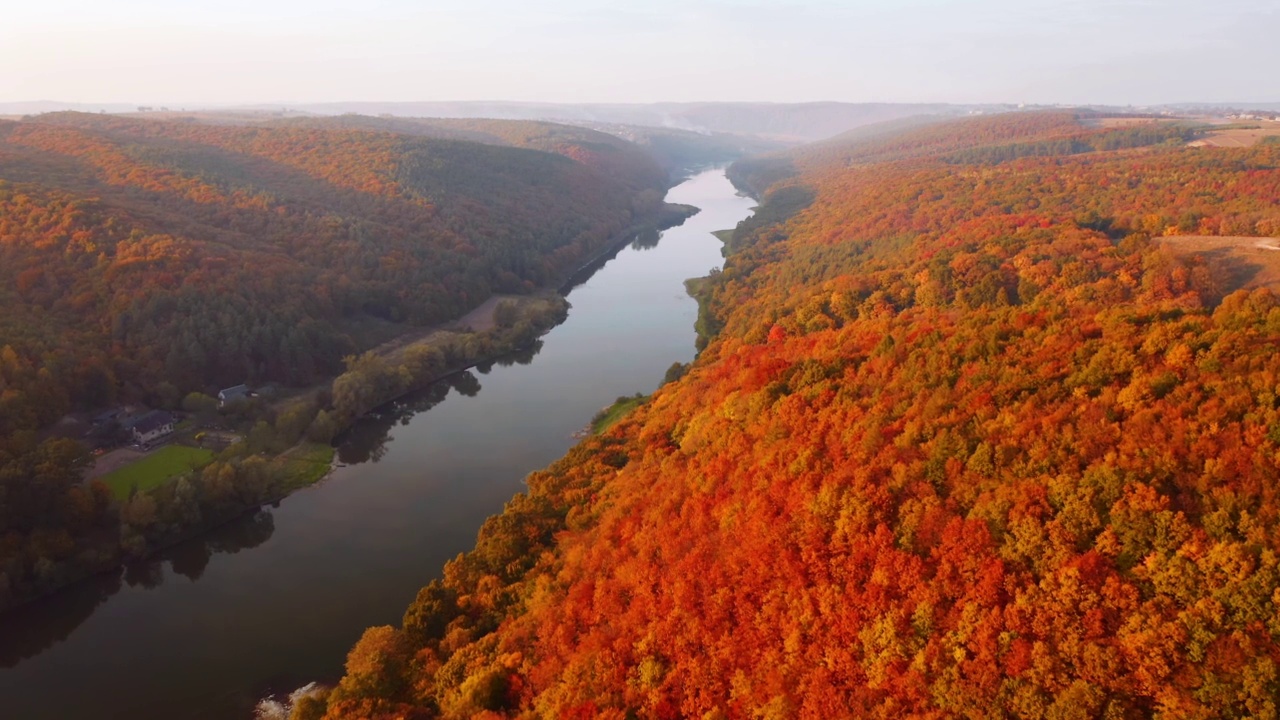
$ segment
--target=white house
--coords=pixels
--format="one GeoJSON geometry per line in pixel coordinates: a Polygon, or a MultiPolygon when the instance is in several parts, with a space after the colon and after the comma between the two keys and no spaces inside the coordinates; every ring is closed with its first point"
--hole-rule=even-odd
{"type": "Polygon", "coordinates": [[[238,400],[246,399],[254,395],[247,385],[242,384],[221,390],[218,394],[219,406],[224,407],[228,404],[238,400]]]}
{"type": "Polygon", "coordinates": [[[140,444],[148,444],[174,433],[175,419],[170,413],[162,411],[153,411],[142,418],[133,425],[132,430],[135,441],[140,444]]]}

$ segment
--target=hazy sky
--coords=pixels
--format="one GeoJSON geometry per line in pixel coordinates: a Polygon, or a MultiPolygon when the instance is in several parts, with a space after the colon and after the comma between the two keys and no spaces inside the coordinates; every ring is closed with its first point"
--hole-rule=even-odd
{"type": "Polygon", "coordinates": [[[368,0],[361,2],[317,0],[4,0],[0,16],[0,102],[45,99],[85,102],[130,102],[180,105],[361,100],[507,100],[631,102],[674,100],[1066,102],[1280,101],[1280,1],[1270,0],[823,0],[808,2],[732,0],[638,0],[623,3],[586,0],[368,0]]]}

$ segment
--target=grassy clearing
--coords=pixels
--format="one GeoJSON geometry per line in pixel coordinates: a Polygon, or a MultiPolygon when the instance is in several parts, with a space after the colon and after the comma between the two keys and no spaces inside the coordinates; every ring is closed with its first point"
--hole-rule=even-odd
{"type": "Polygon", "coordinates": [[[1159,242],[1166,248],[1180,255],[1191,254],[1200,255],[1223,273],[1224,290],[1229,291],[1241,288],[1249,289],[1262,287],[1280,291],[1280,238],[1240,236],[1176,236],[1159,237],[1159,242]]]}
{"type": "Polygon", "coordinates": [[[334,448],[328,445],[315,443],[303,443],[272,461],[280,468],[287,490],[292,491],[316,483],[329,473],[335,452],[334,448]]]}
{"type": "Polygon", "coordinates": [[[213,453],[208,450],[177,445],[169,445],[158,450],[135,462],[100,478],[111,490],[114,496],[120,499],[127,498],[134,487],[142,492],[158,487],[172,478],[190,471],[198,469],[212,461],[213,453]]]}
{"type": "Polygon", "coordinates": [[[637,393],[635,396],[621,396],[610,406],[602,410],[592,419],[591,428],[593,434],[599,434],[605,431],[619,421],[633,410],[647,402],[648,397],[637,393]]]}
{"type": "Polygon", "coordinates": [[[1268,122],[1262,124],[1223,126],[1218,126],[1210,129],[1205,136],[1188,144],[1192,146],[1225,147],[1250,147],[1261,142],[1269,142],[1273,138],[1280,137],[1280,123],[1268,122]]]}

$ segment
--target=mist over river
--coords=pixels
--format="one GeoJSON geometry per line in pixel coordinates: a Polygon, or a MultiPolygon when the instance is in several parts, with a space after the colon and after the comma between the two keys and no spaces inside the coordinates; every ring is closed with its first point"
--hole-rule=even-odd
{"type": "Polygon", "coordinates": [[[339,675],[347,651],[369,625],[396,624],[420,587],[439,575],[446,561],[471,548],[481,523],[523,487],[523,477],[562,456],[574,443],[573,434],[618,396],[654,390],[670,365],[694,357],[696,307],[682,283],[721,264],[721,243],[710,233],[732,227],[749,215],[755,202],[738,194],[720,170],[707,170],[672,189],[666,200],[700,207],[701,213],[658,237],[642,237],[578,280],[567,296],[573,305],[568,320],[544,336],[537,348],[444,381],[383,408],[348,432],[339,446],[340,467],[328,479],[256,514],[117,574],[95,578],[0,619],[0,716],[13,719],[192,718],[245,718],[263,694],[339,675]]]}

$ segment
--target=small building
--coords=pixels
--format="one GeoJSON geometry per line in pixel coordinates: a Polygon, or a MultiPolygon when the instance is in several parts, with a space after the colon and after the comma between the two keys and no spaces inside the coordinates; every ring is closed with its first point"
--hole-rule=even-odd
{"type": "Polygon", "coordinates": [[[220,390],[218,394],[219,406],[224,407],[228,404],[240,400],[246,400],[254,395],[247,385],[242,384],[236,386],[220,390]]]}
{"type": "Polygon", "coordinates": [[[147,414],[134,423],[131,430],[136,443],[145,445],[165,437],[173,433],[176,421],[173,415],[164,411],[154,411],[147,414]]]}

